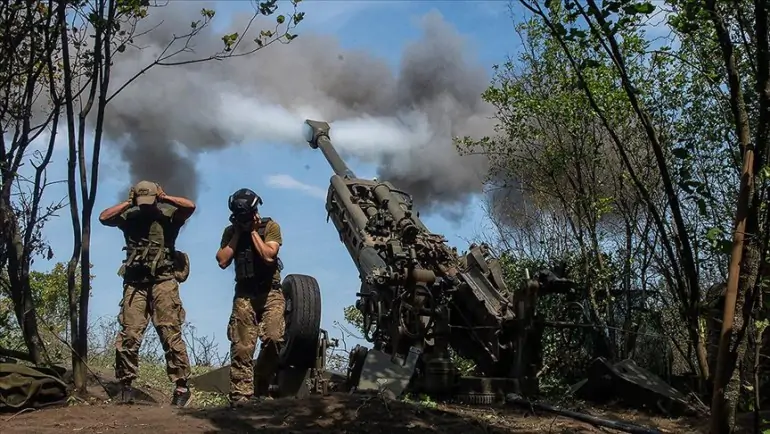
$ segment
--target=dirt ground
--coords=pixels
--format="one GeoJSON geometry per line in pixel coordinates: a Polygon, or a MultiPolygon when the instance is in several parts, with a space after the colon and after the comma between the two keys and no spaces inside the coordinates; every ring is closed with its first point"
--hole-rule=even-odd
{"type": "MultiPolygon", "coordinates": [[[[499,407],[440,406],[432,408],[400,402],[385,401],[378,397],[339,394],[325,397],[316,396],[306,400],[288,399],[266,401],[235,410],[227,408],[201,408],[173,409],[166,405],[117,405],[111,404],[79,405],[0,415],[0,427],[3,434],[22,433],[151,433],[155,434],[188,433],[336,433],[448,433],[598,433],[617,432],[606,429],[598,429],[574,420],[547,414],[527,415],[521,410],[499,407]]],[[[656,418],[628,411],[622,413],[593,411],[592,415],[609,418],[622,418],[629,422],[658,428],[660,432],[681,434],[704,432],[693,427],[693,421],[656,418]]]]}

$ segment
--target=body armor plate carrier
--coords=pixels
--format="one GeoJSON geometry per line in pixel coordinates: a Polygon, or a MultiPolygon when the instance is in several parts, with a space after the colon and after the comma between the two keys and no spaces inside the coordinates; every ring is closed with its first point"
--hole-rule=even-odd
{"type": "Polygon", "coordinates": [[[126,222],[124,231],[126,257],[118,273],[122,277],[127,281],[134,282],[144,282],[168,280],[174,278],[175,243],[179,228],[172,227],[171,220],[175,208],[168,206],[159,206],[160,212],[156,217],[142,213],[138,207],[131,208],[125,213],[126,222]]]}
{"type": "MultiPolygon", "coordinates": [[[[241,237],[236,247],[235,258],[235,278],[236,282],[246,282],[253,281],[259,283],[273,279],[276,269],[279,273],[283,268],[282,262],[278,256],[273,264],[268,264],[263,261],[256,250],[250,237],[241,237]]],[[[270,218],[262,218],[257,230],[258,234],[264,241],[267,225],[272,219],[270,218]]]]}

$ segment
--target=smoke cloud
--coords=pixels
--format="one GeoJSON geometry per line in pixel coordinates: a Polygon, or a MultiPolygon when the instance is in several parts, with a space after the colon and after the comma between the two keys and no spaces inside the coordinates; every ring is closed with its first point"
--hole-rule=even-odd
{"type": "MultiPolygon", "coordinates": [[[[459,156],[451,137],[490,135],[493,126],[492,109],[479,98],[489,81],[485,69],[473,62],[463,37],[435,11],[421,18],[422,37],[405,48],[397,71],[392,71],[385,61],[364,52],[343,49],[333,36],[303,33],[288,45],[274,44],[252,56],[180,66],[153,68],[110,103],[104,128],[108,138],[119,146],[134,181],[146,178],[163,183],[168,191],[195,198],[197,194],[195,163],[198,154],[240,143],[265,142],[306,145],[302,138],[302,122],[307,118],[332,122],[331,138],[342,155],[378,165],[378,176],[411,193],[422,212],[438,211],[450,218],[458,218],[473,193],[478,193],[488,169],[484,156],[459,156]]],[[[142,38],[142,49],[130,48],[116,57],[111,87],[118,87],[161,53],[172,36],[189,30],[190,22],[198,19],[202,3],[172,2],[165,8],[152,10],[143,27],[150,28],[163,21],[159,27],[142,38]]],[[[195,38],[195,54],[183,53],[176,61],[220,50],[222,30],[207,29],[195,38]]],[[[250,17],[235,17],[230,27],[241,30],[250,17]]],[[[243,39],[250,42],[262,26],[256,25],[255,35],[243,39]]]]}

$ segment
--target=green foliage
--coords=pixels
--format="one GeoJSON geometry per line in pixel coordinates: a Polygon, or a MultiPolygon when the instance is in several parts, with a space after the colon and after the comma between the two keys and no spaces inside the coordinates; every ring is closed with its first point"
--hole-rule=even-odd
{"type": "Polygon", "coordinates": [[[225,47],[225,51],[231,51],[233,46],[236,42],[238,38],[239,34],[236,32],[231,34],[225,35],[221,38],[224,43],[225,47]]]}
{"type": "MultiPolygon", "coordinates": [[[[55,264],[51,270],[46,272],[32,271],[30,275],[31,293],[33,297],[43,342],[52,361],[64,361],[68,360],[70,352],[68,345],[69,337],[67,278],[67,264],[59,262],[55,264]]],[[[0,347],[21,350],[25,347],[19,326],[13,311],[13,305],[7,291],[3,290],[0,294],[0,347]]],[[[80,269],[78,268],[76,282],[80,283],[80,269]]],[[[80,288],[76,283],[78,297],[80,288]]],[[[0,284],[0,287],[5,288],[7,284],[0,284]]]]}
{"type": "Polygon", "coordinates": [[[354,326],[356,331],[360,333],[360,336],[364,336],[365,332],[363,328],[363,314],[353,304],[343,308],[343,315],[346,322],[354,326]]]}
{"type": "Polygon", "coordinates": [[[430,409],[434,409],[438,408],[438,404],[434,401],[428,396],[424,394],[418,395],[407,395],[403,398],[403,402],[406,403],[415,405],[419,408],[430,409]]]}
{"type": "Polygon", "coordinates": [[[643,25],[657,9],[649,2],[620,1],[599,3],[572,1],[550,1],[544,10],[541,3],[521,1],[535,16],[516,25],[523,44],[518,57],[495,67],[494,79],[482,97],[496,108],[498,124],[495,136],[476,140],[465,138],[458,142],[462,151],[487,154],[492,169],[486,182],[490,191],[516,186],[518,202],[509,204],[506,196],[492,196],[491,217],[500,230],[504,270],[511,288],[519,288],[525,273],[550,268],[578,283],[576,292],[539,297],[537,315],[544,321],[579,324],[584,327],[545,327],[543,338],[543,365],[540,384],[555,391],[582,376],[589,361],[599,355],[614,358],[632,357],[660,374],[669,369],[659,355],[671,351],[666,336],[680,336],[687,319],[670,320],[683,313],[672,307],[664,316],[661,308],[676,306],[681,294],[666,267],[681,267],[676,255],[669,255],[660,243],[661,230],[670,238],[683,236],[671,224],[673,212],[663,204],[672,199],[663,189],[659,160],[639,110],[647,110],[659,124],[663,155],[674,178],[675,201],[684,204],[686,227],[701,244],[697,252],[699,265],[713,274],[722,266],[719,248],[725,220],[715,211],[731,200],[731,180],[722,169],[729,166],[702,138],[719,136],[718,122],[702,125],[695,111],[689,119],[682,118],[683,110],[706,110],[712,107],[703,96],[705,81],[693,80],[693,68],[683,67],[673,47],[648,38],[643,25]],[[713,176],[725,182],[717,195],[707,181],[713,176]],[[653,208],[662,224],[653,226],[653,208]]]}

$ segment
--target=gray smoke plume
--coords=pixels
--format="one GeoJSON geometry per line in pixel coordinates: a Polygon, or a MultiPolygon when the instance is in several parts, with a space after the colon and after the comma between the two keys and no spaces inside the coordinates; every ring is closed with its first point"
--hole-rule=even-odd
{"type": "MultiPolygon", "coordinates": [[[[303,33],[288,45],[274,44],[252,56],[172,67],[154,67],[109,105],[105,131],[111,141],[118,144],[131,172],[132,182],[144,177],[163,183],[168,191],[195,198],[197,185],[194,163],[199,153],[245,142],[295,143],[306,147],[301,137],[302,122],[306,117],[332,122],[332,138],[342,155],[377,164],[378,176],[411,193],[422,211],[438,211],[451,218],[457,218],[472,194],[480,192],[488,161],[480,156],[459,156],[451,137],[456,136],[479,136],[492,133],[492,109],[479,98],[489,81],[484,68],[473,63],[462,36],[435,11],[422,18],[422,37],[405,48],[398,71],[392,71],[385,62],[365,52],[342,49],[335,37],[303,33]]],[[[204,3],[171,2],[167,7],[153,10],[142,26],[148,28],[163,23],[143,38],[142,49],[129,48],[115,59],[111,87],[117,87],[157,57],[175,34],[185,33],[204,3]]],[[[194,53],[183,53],[172,60],[198,57],[221,49],[223,30],[207,29],[195,38],[194,53]]],[[[248,17],[235,17],[230,27],[241,31],[248,17]]],[[[243,38],[249,43],[264,26],[257,22],[253,36],[243,38]]]]}

